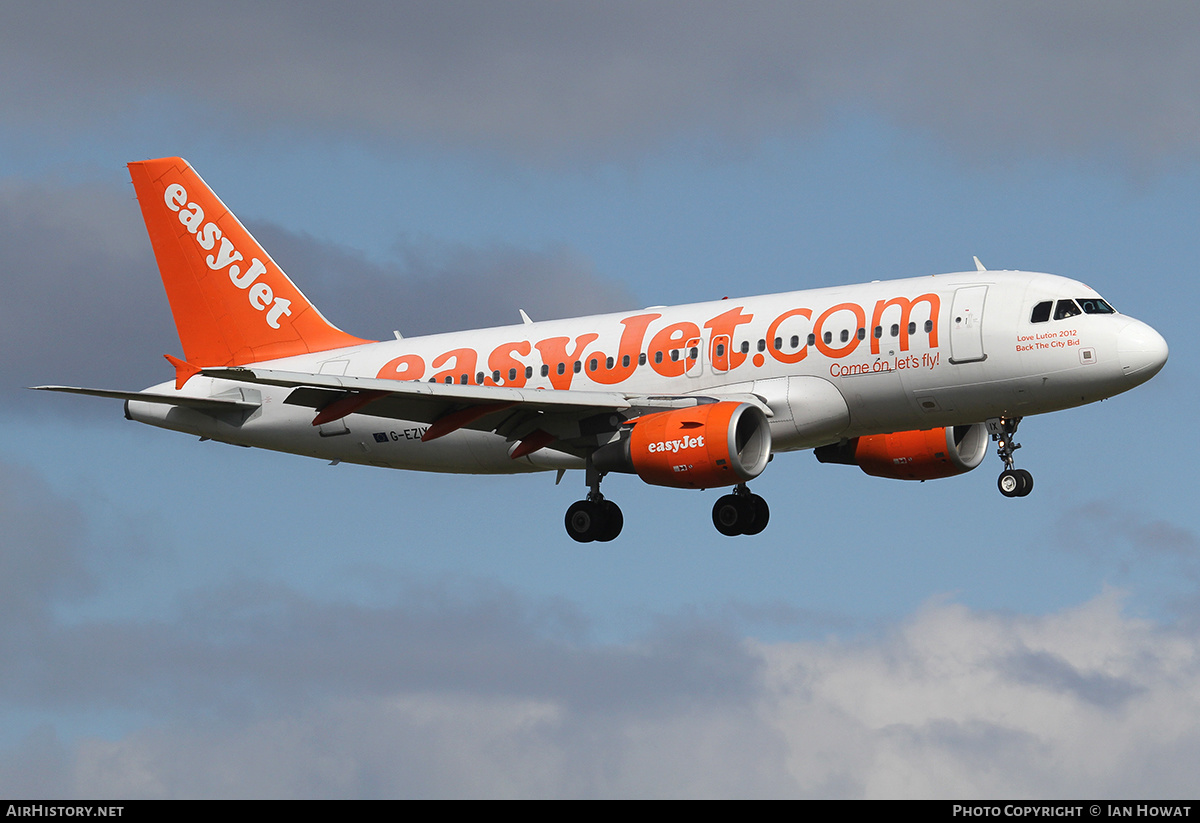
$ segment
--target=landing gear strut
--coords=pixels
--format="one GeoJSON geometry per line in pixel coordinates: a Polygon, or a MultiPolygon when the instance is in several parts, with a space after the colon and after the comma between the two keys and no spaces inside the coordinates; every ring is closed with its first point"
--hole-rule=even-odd
{"type": "Polygon", "coordinates": [[[570,537],[578,542],[584,543],[593,541],[606,542],[613,540],[620,534],[623,526],[623,515],[619,507],[613,502],[604,498],[600,491],[600,484],[603,474],[594,467],[589,458],[586,468],[586,474],[589,491],[585,499],[574,503],[568,508],[565,518],[565,527],[570,537]]]}
{"type": "Polygon", "coordinates": [[[745,484],[739,484],[731,494],[722,495],[714,505],[712,515],[714,525],[720,533],[726,536],[749,535],[756,535],[764,530],[769,520],[769,506],[763,498],[749,491],[745,484]]]}
{"type": "Polygon", "coordinates": [[[998,478],[998,488],[1005,497],[1023,497],[1031,492],[1034,484],[1032,474],[1026,470],[1014,468],[1013,453],[1022,446],[1013,440],[1021,418],[998,418],[986,422],[991,438],[998,443],[997,453],[1005,465],[1005,469],[998,478]]]}

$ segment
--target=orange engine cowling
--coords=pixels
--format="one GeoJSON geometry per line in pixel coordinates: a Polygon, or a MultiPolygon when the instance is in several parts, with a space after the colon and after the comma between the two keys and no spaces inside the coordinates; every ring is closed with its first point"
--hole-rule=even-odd
{"type": "Polygon", "coordinates": [[[765,414],[752,404],[726,401],[668,411],[651,413],[635,419],[630,430],[623,432],[621,438],[598,449],[593,455],[593,464],[602,472],[613,471],[635,473],[647,483],[680,488],[706,488],[733,485],[753,479],[763,471],[770,457],[771,443],[770,430],[765,414]]]}
{"type": "Polygon", "coordinates": [[[972,470],[982,462],[987,450],[988,436],[985,424],[979,424],[858,437],[843,443],[819,447],[813,451],[820,462],[856,465],[869,475],[896,479],[925,480],[953,476],[972,470]]]}

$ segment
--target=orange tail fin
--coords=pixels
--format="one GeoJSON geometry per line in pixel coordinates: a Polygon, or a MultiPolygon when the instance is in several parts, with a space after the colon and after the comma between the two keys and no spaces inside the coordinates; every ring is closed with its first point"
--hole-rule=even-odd
{"type": "Polygon", "coordinates": [[[187,361],[202,367],[237,365],[357,345],[370,342],[342,332],[324,318],[190,166],[181,157],[132,162],[128,166],[187,361]]]}

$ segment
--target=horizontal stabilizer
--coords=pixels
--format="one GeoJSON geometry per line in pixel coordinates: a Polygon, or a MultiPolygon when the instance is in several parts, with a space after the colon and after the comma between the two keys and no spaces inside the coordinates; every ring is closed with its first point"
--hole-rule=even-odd
{"type": "Polygon", "coordinates": [[[246,411],[258,408],[260,404],[241,400],[193,397],[173,394],[165,394],[49,385],[30,387],[35,390],[80,394],[129,401],[129,400],[187,407],[203,411],[226,411],[241,410],[246,411]]]}

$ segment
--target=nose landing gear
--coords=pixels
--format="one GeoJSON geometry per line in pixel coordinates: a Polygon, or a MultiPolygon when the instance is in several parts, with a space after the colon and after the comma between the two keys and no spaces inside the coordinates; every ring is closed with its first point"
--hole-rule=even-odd
{"type": "Polygon", "coordinates": [[[999,476],[997,485],[1001,493],[1007,497],[1022,497],[1028,495],[1032,490],[1034,483],[1031,473],[1027,470],[1014,468],[1013,453],[1022,446],[1012,440],[1022,418],[998,418],[987,421],[986,425],[993,440],[997,442],[997,453],[1004,463],[1006,468],[999,476]]]}
{"type": "Polygon", "coordinates": [[[713,506],[712,516],[714,525],[720,533],[726,536],[749,535],[756,535],[764,530],[769,520],[769,506],[763,498],[749,491],[745,484],[739,484],[731,494],[722,495],[713,506]]]}

